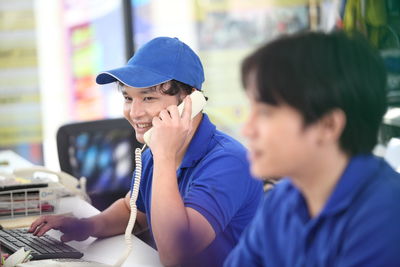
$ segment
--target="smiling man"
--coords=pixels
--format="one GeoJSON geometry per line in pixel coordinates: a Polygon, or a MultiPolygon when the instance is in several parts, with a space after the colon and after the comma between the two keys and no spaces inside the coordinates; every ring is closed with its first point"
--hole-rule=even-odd
{"type": "Polygon", "coordinates": [[[242,65],[242,80],[251,101],[250,116],[243,130],[244,136],[248,138],[252,173],[259,177],[286,177],[267,194],[258,211],[236,247],[225,262],[225,267],[258,266],[279,267],[294,266],[400,266],[400,176],[383,159],[373,156],[371,152],[377,142],[377,134],[386,107],[386,78],[384,66],[379,56],[360,35],[340,32],[324,33],[310,32],[280,38],[262,47],[245,59],[242,65]]]}
{"type": "MultiPolygon", "coordinates": [[[[216,129],[206,114],[201,112],[191,119],[191,101],[187,96],[195,90],[200,90],[204,79],[203,67],[197,55],[185,44],[176,38],[160,37],[152,40],[143,46],[128,62],[126,66],[99,74],[96,81],[101,84],[116,82],[124,98],[123,114],[135,130],[136,137],[139,142],[144,143],[144,135],[152,126],[153,130],[149,148],[142,155],[142,177],[137,204],[138,210],[135,232],[149,228],[153,235],[163,265],[204,266],[221,266],[225,258],[237,242],[243,230],[254,215],[262,194],[262,186],[261,182],[251,178],[245,148],[237,141],[216,129]],[[177,105],[185,101],[185,107],[182,116],[179,115],[177,105]]],[[[90,218],[82,219],[59,216],[43,216],[32,224],[30,231],[40,236],[50,229],[59,229],[64,233],[62,241],[83,240],[90,236],[105,237],[123,233],[130,217],[129,192],[124,199],[120,199],[100,214],[90,218]]]]}

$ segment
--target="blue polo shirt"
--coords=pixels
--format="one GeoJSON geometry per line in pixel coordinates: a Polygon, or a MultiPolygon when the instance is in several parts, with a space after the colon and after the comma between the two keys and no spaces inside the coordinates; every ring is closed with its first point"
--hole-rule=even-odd
{"type": "MultiPolygon", "coordinates": [[[[221,266],[226,257],[237,243],[242,232],[253,217],[262,198],[263,190],[261,181],[256,180],[251,177],[245,148],[239,142],[227,135],[217,130],[215,126],[210,121],[207,115],[203,114],[202,120],[190,144],[179,168],[177,174],[179,191],[186,207],[191,207],[203,215],[214,229],[216,236],[215,240],[201,253],[184,264],[188,266],[221,266]]],[[[142,177],[137,204],[138,209],[146,214],[149,226],[151,230],[151,199],[153,168],[153,160],[151,150],[146,150],[142,156],[142,177]]]]}
{"type": "Polygon", "coordinates": [[[304,198],[297,188],[287,179],[278,184],[264,199],[254,219],[244,233],[239,243],[226,260],[224,266],[267,266],[271,267],[322,266],[400,266],[400,175],[393,170],[384,160],[370,155],[360,155],[352,158],[326,204],[320,214],[314,218],[310,218],[304,198]]]}

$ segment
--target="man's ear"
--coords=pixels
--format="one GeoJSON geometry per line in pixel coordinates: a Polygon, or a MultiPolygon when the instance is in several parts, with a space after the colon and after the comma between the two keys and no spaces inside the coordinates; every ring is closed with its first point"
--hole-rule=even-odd
{"type": "Polygon", "coordinates": [[[344,128],[346,124],[346,116],[342,109],[333,109],[322,117],[319,122],[321,131],[320,141],[325,142],[338,142],[343,132],[344,128]]]}

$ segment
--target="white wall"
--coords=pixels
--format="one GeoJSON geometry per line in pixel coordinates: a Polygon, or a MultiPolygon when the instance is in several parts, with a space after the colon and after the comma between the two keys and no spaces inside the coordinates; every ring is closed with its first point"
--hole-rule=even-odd
{"type": "Polygon", "coordinates": [[[38,54],[39,62],[39,81],[41,93],[42,110],[43,144],[44,161],[46,166],[54,170],[59,170],[59,165],[57,153],[56,136],[57,129],[63,124],[70,120],[68,85],[66,65],[66,48],[64,40],[64,33],[62,23],[61,0],[35,0],[36,21],[38,54]]]}

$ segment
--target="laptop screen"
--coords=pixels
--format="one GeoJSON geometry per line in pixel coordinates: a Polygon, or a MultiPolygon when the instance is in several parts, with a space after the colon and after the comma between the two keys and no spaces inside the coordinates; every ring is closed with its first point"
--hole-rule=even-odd
{"type": "Polygon", "coordinates": [[[103,132],[83,132],[75,136],[70,136],[68,152],[72,172],[76,178],[83,176],[87,178],[87,190],[89,194],[94,192],[119,191],[128,191],[134,167],[134,157],[132,143],[130,139],[132,138],[132,130],[122,129],[116,129],[103,132]]]}

